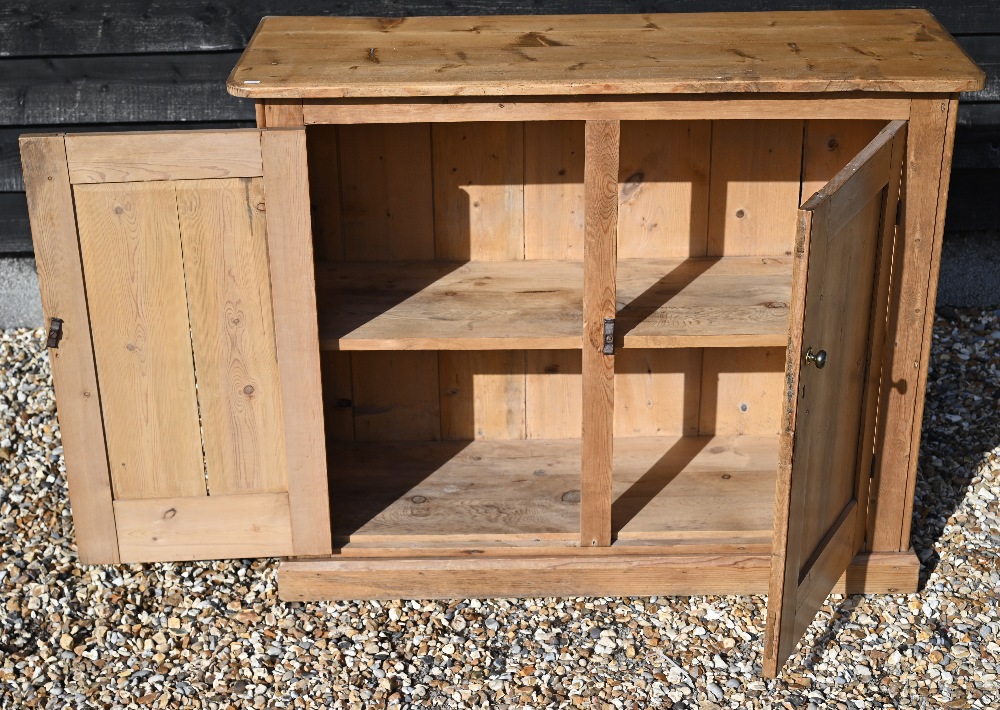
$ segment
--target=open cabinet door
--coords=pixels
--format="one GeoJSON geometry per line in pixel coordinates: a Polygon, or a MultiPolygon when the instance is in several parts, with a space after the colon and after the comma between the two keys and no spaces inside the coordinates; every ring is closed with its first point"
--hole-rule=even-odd
{"type": "Polygon", "coordinates": [[[82,562],[134,562],[331,553],[304,130],[251,130],[26,136],[21,142],[27,192],[69,483],[82,562]]]}
{"type": "Polygon", "coordinates": [[[764,674],[775,676],[864,541],[869,475],[873,456],[879,372],[885,336],[888,281],[905,138],[905,122],[890,123],[865,149],[800,209],[793,278],[790,335],[776,494],[774,532],[764,657],[764,674]]]}

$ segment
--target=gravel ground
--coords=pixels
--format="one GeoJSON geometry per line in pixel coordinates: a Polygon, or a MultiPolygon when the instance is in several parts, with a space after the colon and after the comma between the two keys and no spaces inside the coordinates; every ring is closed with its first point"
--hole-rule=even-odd
{"type": "Polygon", "coordinates": [[[829,599],[781,680],[759,678],[765,606],[764,597],[590,598],[390,603],[282,603],[276,598],[275,560],[92,567],[77,565],[47,360],[40,330],[7,330],[0,337],[0,707],[207,707],[428,707],[737,708],[760,707],[857,708],[899,707],[994,708],[1000,706],[1000,575],[996,569],[1000,538],[1000,311],[944,309],[937,321],[914,523],[914,543],[925,566],[926,587],[920,594],[829,599]]]}

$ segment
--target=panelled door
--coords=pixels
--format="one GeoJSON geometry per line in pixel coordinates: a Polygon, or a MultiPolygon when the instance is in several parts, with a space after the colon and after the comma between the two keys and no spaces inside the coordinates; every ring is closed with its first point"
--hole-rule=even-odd
{"type": "Polygon", "coordinates": [[[890,123],[859,155],[800,208],[794,267],[790,335],[776,497],[774,534],[765,647],[765,674],[774,677],[832,589],[864,542],[869,475],[873,457],[881,356],[885,340],[890,265],[905,139],[905,122],[890,123]]]}
{"type": "Polygon", "coordinates": [[[22,155],[73,511],[81,560],[88,562],[126,562],[331,553],[304,130],[251,130],[27,136],[22,139],[22,155]]]}

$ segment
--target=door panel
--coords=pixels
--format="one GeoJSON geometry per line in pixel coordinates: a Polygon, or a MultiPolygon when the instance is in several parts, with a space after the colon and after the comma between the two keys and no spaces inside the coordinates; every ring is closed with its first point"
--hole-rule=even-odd
{"type": "Polygon", "coordinates": [[[795,258],[791,320],[776,499],[775,529],[765,654],[765,674],[774,676],[857,551],[861,550],[863,529],[857,522],[867,503],[867,484],[874,435],[872,410],[877,401],[871,370],[879,367],[886,312],[879,296],[891,251],[905,124],[896,121],[885,128],[861,153],[800,209],[795,258]]]}
{"type": "Polygon", "coordinates": [[[268,268],[263,184],[260,178],[177,181],[177,204],[199,396],[209,492],[213,495],[247,492],[287,491],[281,406],[268,268]]]}
{"type": "MultiPolygon", "coordinates": [[[[61,136],[66,152],[59,151],[72,191],[86,295],[113,500],[101,504],[113,510],[117,552],[123,562],[331,553],[313,280],[304,130],[280,132],[269,162],[261,145],[271,132],[252,130],[61,136]],[[289,449],[286,434],[291,431],[296,442],[310,442],[308,456],[289,449]],[[279,329],[274,316],[280,302],[283,320],[279,329]],[[298,334],[311,332],[312,339],[301,343],[298,334]]],[[[29,184],[48,178],[25,172],[29,184]]],[[[115,562],[113,555],[102,555],[91,562],[115,562]]],[[[80,425],[76,420],[63,422],[64,429],[80,425]]]]}
{"type": "Polygon", "coordinates": [[[75,185],[74,194],[110,468],[115,500],[206,495],[196,392],[174,184],[170,182],[75,185]]]}

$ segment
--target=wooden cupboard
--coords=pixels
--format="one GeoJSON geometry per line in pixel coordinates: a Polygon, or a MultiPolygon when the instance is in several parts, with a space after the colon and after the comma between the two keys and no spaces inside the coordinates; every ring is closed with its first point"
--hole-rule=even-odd
{"type": "Polygon", "coordinates": [[[282,555],[278,589],[284,599],[734,593],[769,593],[764,672],[775,675],[828,593],[914,590],[919,564],[909,545],[909,525],[958,91],[981,89],[983,75],[926,11],[893,11],[474,18],[265,18],[227,83],[231,93],[257,100],[257,130],[25,136],[22,152],[80,558],[95,563],[282,555]]]}

